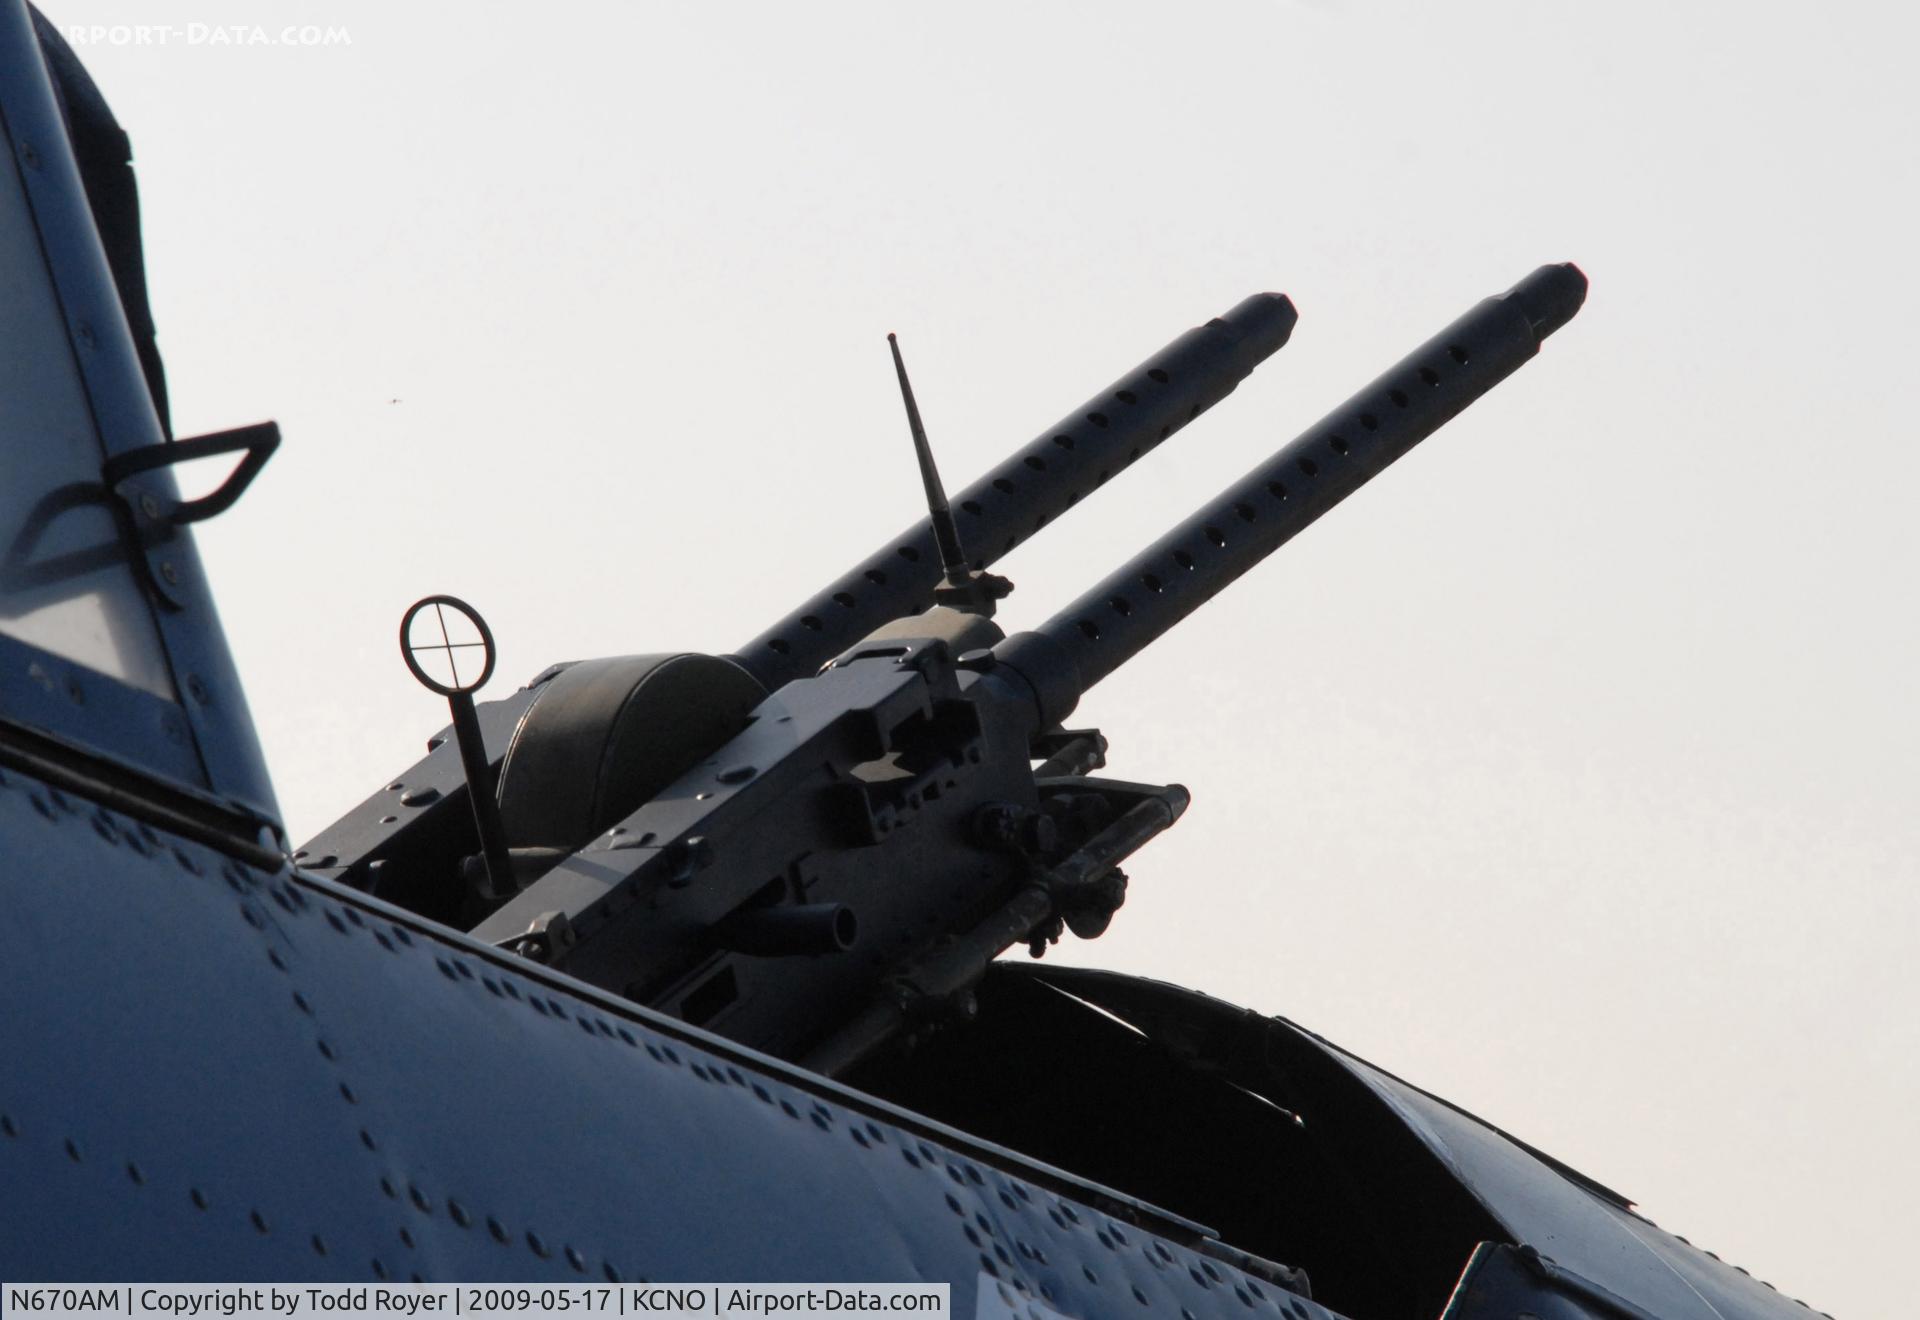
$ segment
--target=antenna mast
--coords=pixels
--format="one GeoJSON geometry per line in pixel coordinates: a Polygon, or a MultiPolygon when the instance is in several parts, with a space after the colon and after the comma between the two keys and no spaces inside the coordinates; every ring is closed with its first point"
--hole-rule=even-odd
{"type": "Polygon", "coordinates": [[[1010,593],[1013,585],[1008,579],[971,568],[959,538],[958,528],[936,466],[895,335],[889,332],[888,339],[921,474],[935,540],[941,559],[943,580],[934,593],[935,604],[982,617],[992,618],[996,601],[1010,593]]]}

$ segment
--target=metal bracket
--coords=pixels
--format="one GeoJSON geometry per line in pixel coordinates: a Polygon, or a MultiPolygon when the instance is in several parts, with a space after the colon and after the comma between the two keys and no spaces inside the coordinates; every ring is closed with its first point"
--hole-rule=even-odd
{"type": "Polygon", "coordinates": [[[281,439],[277,424],[270,421],[180,441],[142,447],[109,456],[103,467],[103,480],[114,495],[150,521],[176,527],[215,516],[235,504],[275,451],[281,439]],[[231,452],[244,452],[245,456],[221,486],[206,495],[186,502],[150,491],[125,492],[121,487],[132,477],[148,471],[231,452]]]}
{"type": "Polygon", "coordinates": [[[239,499],[278,447],[281,438],[276,422],[265,422],[194,438],[140,447],[108,456],[102,468],[102,481],[121,506],[138,559],[146,568],[145,580],[152,593],[173,609],[181,609],[185,603],[178,591],[179,571],[172,559],[153,560],[148,553],[171,537],[173,529],[223,513],[239,499]],[[190,461],[235,452],[245,455],[230,475],[214,491],[192,500],[181,500],[172,494],[147,488],[133,480],[142,474],[190,461]]]}
{"type": "Polygon", "coordinates": [[[1046,758],[1034,771],[1035,777],[1083,776],[1105,766],[1108,741],[1097,728],[1068,729],[1057,727],[1042,732],[1033,738],[1031,751],[1034,758],[1046,758]]]}
{"type": "Polygon", "coordinates": [[[553,962],[576,944],[577,936],[565,912],[554,910],[540,913],[524,932],[496,942],[496,947],[541,963],[553,962]]]}

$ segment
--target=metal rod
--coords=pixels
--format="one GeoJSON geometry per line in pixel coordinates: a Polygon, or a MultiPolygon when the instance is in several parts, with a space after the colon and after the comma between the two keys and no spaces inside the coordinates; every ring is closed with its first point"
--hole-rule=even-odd
{"type": "Polygon", "coordinates": [[[968,566],[947,496],[931,451],[930,445],[903,362],[896,335],[890,333],[887,337],[898,378],[930,514],[930,522],[938,549],[944,580],[957,583],[965,577],[968,566]]]}
{"type": "Polygon", "coordinates": [[[448,696],[457,745],[462,761],[482,857],[488,873],[489,897],[509,897],[519,890],[494,794],[494,773],[487,754],[471,692],[457,691],[448,696]]]}

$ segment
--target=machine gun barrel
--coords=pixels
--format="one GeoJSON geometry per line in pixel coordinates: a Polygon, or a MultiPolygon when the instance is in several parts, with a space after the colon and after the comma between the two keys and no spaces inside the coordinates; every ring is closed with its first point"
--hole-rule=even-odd
{"type": "Polygon", "coordinates": [[[1534,356],[1543,340],[1571,319],[1584,300],[1588,281],[1571,263],[1541,267],[1504,294],[1485,300],[1416,350],[1206,506],[1037,629],[1053,646],[1011,639],[1004,645],[1053,670],[1070,660],[1074,674],[1032,674],[1049,724],[1065,717],[1077,696],[1111,673],[1534,356]]]}
{"type": "MultiPolygon", "coordinates": [[[[1223,316],[1187,332],[1010,457],[954,500],[961,537],[977,568],[982,569],[1223,398],[1258,365],[1285,344],[1298,317],[1290,301],[1280,294],[1253,294],[1223,316]]],[[[794,679],[807,676],[885,623],[926,609],[942,579],[941,557],[928,521],[921,520],[730,657],[771,691],[794,679]]]]}

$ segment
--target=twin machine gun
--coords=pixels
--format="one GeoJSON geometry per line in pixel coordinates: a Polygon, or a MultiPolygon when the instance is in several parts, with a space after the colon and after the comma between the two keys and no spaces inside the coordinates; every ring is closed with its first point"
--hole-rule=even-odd
{"type": "Polygon", "coordinates": [[[1122,862],[1183,814],[1186,789],[1101,779],[1106,739],[1066,723],[1087,691],[1526,362],[1583,304],[1586,278],[1568,263],[1541,267],[1505,293],[1480,303],[1072,603],[1029,631],[1003,632],[994,611],[1011,586],[990,565],[1224,396],[1287,341],[1297,317],[1286,297],[1262,293],[1181,337],[948,503],[897,346],[889,337],[931,513],[732,656],[657,653],[555,665],[509,699],[475,705],[470,694],[491,671],[492,643],[477,615],[452,597],[431,597],[410,611],[401,635],[411,668],[453,704],[453,727],[429,742],[430,753],[304,847],[296,861],[604,988],[829,1075],[841,1075],[884,1046],[972,1012],[972,985],[1007,948],[1102,934],[1126,895],[1122,862]],[[424,672],[433,651],[450,664],[442,679],[424,672]]]}

